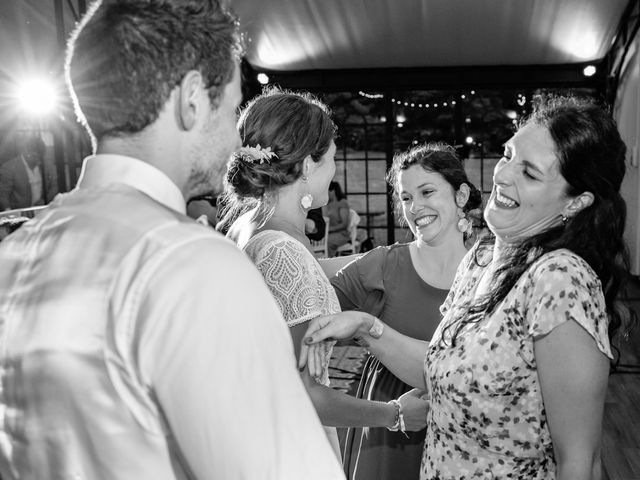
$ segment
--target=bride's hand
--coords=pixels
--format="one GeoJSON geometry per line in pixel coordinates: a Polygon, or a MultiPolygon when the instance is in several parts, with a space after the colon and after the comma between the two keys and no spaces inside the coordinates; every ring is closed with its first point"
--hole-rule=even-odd
{"type": "Polygon", "coordinates": [[[322,368],[322,346],[319,342],[327,340],[333,340],[348,339],[360,334],[361,335],[367,333],[373,322],[374,317],[364,312],[350,311],[346,311],[319,317],[317,317],[311,321],[301,343],[300,357],[298,362],[298,366],[301,370],[308,363],[309,373],[313,376],[320,376],[322,368]]]}
{"type": "Polygon", "coordinates": [[[402,406],[406,431],[418,431],[425,428],[427,421],[428,403],[425,392],[419,389],[413,389],[401,395],[398,399],[402,406]]]}

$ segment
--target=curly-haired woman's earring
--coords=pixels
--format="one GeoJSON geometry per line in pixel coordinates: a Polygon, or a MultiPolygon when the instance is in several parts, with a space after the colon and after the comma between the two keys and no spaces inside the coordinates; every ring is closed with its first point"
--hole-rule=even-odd
{"type": "MultiPolygon", "coordinates": [[[[306,193],[306,194],[302,196],[299,202],[302,209],[306,211],[310,209],[312,205],[313,201],[313,197],[310,193],[306,193]]],[[[305,175],[301,178],[304,183],[307,183],[308,179],[305,175]]]]}
{"type": "Polygon", "coordinates": [[[470,234],[472,231],[472,223],[464,212],[461,210],[458,214],[460,218],[457,223],[457,228],[461,233],[466,234],[470,234]]]}

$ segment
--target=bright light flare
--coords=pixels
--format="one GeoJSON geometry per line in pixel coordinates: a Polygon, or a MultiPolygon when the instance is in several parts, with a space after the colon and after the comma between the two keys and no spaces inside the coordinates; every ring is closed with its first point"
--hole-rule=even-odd
{"type": "Polygon", "coordinates": [[[264,85],[268,84],[270,80],[268,75],[264,73],[260,72],[262,73],[258,73],[257,78],[258,82],[263,85],[264,85]]]}
{"type": "Polygon", "coordinates": [[[593,65],[587,65],[583,70],[583,72],[584,76],[589,77],[593,76],[596,72],[596,67],[593,65]]]}
{"type": "Polygon", "coordinates": [[[21,82],[18,86],[15,94],[19,107],[28,114],[34,116],[43,116],[52,112],[55,108],[57,104],[57,93],[53,84],[48,80],[41,78],[32,78],[21,82]]]}

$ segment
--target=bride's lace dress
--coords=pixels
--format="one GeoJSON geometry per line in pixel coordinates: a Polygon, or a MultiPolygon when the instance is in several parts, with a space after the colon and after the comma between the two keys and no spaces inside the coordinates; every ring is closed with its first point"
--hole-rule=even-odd
{"type": "MultiPolygon", "coordinates": [[[[314,256],[299,242],[284,232],[272,230],[265,230],[252,237],[245,246],[244,251],[258,268],[275,299],[289,327],[306,322],[318,316],[340,312],[340,306],[334,290],[314,256]]],[[[321,381],[325,385],[329,385],[328,374],[328,365],[333,345],[329,345],[325,355],[326,363],[321,381]]]]}
{"type": "MultiPolygon", "coordinates": [[[[244,247],[244,251],[258,268],[275,299],[289,328],[319,316],[336,313],[341,311],[335,291],[314,256],[298,241],[284,232],[273,230],[265,230],[253,236],[244,247]]],[[[315,380],[329,387],[329,363],[334,343],[327,344],[324,357],[322,378],[315,380]]],[[[340,457],[335,428],[325,427],[328,435],[340,457]]]]}

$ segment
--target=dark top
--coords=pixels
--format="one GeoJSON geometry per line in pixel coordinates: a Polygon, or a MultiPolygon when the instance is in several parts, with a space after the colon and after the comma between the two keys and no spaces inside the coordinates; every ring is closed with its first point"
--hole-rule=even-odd
{"type": "MultiPolygon", "coordinates": [[[[439,307],[445,300],[448,290],[433,287],[423,281],[416,271],[411,260],[409,244],[397,244],[376,248],[345,267],[331,280],[343,310],[354,309],[368,312],[379,317],[387,324],[401,333],[423,340],[430,340],[441,318],[439,307]]],[[[418,480],[426,431],[408,432],[406,436],[400,432],[392,432],[384,428],[349,428],[346,434],[344,443],[343,464],[347,478],[351,480],[396,480],[418,480]]],[[[386,402],[396,398],[412,388],[390,373],[375,357],[369,357],[363,370],[356,397],[369,400],[386,402]]]]}
{"type": "Polygon", "coordinates": [[[312,220],[314,223],[316,228],[316,232],[312,233],[306,232],[306,236],[311,240],[315,241],[319,241],[323,239],[325,235],[325,231],[326,225],[323,215],[322,208],[316,208],[308,211],[307,215],[307,219],[312,220]]]}
{"type": "Polygon", "coordinates": [[[434,287],[426,283],[417,273],[411,260],[409,244],[393,244],[395,245],[377,247],[346,266],[334,276],[331,280],[343,310],[359,310],[371,313],[393,328],[401,333],[417,339],[430,340],[441,318],[439,307],[446,297],[448,290],[434,287]]]}

